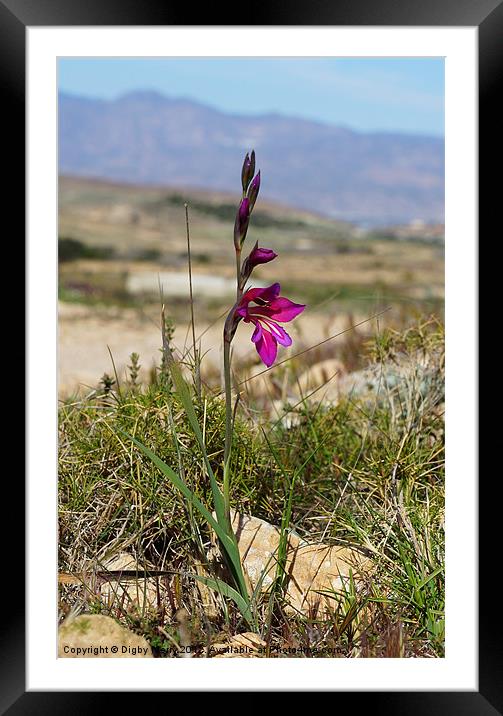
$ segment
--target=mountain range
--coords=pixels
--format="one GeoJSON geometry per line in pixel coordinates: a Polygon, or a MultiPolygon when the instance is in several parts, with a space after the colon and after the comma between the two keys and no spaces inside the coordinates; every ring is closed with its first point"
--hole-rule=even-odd
{"type": "Polygon", "coordinates": [[[59,174],[125,181],[129,183],[206,189],[216,191],[240,191],[241,166],[245,152],[255,149],[262,178],[261,193],[263,197],[280,203],[367,226],[374,226],[422,221],[428,223],[441,223],[444,219],[444,139],[439,137],[383,132],[365,133],[346,128],[278,114],[266,114],[258,116],[232,115],[188,99],[171,98],[152,91],[135,91],[113,100],[93,99],[59,93],[59,174]]]}

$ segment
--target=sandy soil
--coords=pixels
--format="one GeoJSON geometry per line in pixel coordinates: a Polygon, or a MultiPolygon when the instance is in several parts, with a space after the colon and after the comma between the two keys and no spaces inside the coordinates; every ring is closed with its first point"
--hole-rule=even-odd
{"type": "MultiPolygon", "coordinates": [[[[130,353],[135,352],[139,354],[141,367],[140,378],[147,379],[149,368],[159,364],[161,342],[158,316],[155,311],[144,313],[130,309],[94,308],[88,306],[59,302],[59,393],[62,398],[77,391],[87,391],[96,387],[103,373],[114,374],[111,353],[120,379],[126,376],[130,353]]],[[[311,312],[300,316],[287,328],[295,342],[290,352],[294,352],[345,329],[348,325],[346,316],[331,317],[311,312]]],[[[218,372],[221,363],[222,319],[202,336],[201,343],[205,364],[218,372]]],[[[238,358],[255,358],[256,352],[251,340],[251,328],[244,324],[238,329],[233,346],[238,358]]],[[[177,326],[173,343],[180,349],[190,344],[191,338],[187,326],[177,326]]],[[[208,325],[196,325],[196,336],[200,336],[208,325]]],[[[289,354],[280,346],[278,359],[285,358],[289,354]]],[[[367,324],[370,329],[375,322],[367,324]]],[[[362,319],[354,316],[355,322],[362,319]]]]}

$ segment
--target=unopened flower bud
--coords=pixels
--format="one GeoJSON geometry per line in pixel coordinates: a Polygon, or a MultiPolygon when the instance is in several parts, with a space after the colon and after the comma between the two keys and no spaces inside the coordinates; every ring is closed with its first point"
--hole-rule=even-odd
{"type": "Polygon", "coordinates": [[[255,153],[253,150],[251,153],[251,158],[247,153],[244,160],[242,170],[242,180],[243,194],[246,194],[249,184],[253,177],[255,170],[255,153]]]}
{"type": "Polygon", "coordinates": [[[250,215],[249,206],[249,199],[246,197],[241,200],[236,217],[234,231],[234,242],[236,249],[240,250],[247,233],[250,215]]]}
{"type": "Polygon", "coordinates": [[[260,186],[260,169],[259,171],[251,183],[248,190],[248,196],[250,203],[250,214],[253,209],[259,192],[260,186]]]}
{"type": "Polygon", "coordinates": [[[249,255],[243,263],[240,280],[240,288],[243,289],[253,270],[257,265],[267,263],[273,260],[277,255],[273,250],[265,248],[259,247],[257,241],[249,255]]]}
{"type": "Polygon", "coordinates": [[[259,247],[257,242],[251,252],[247,259],[252,268],[260,264],[267,263],[271,261],[278,256],[272,249],[259,247]]]}

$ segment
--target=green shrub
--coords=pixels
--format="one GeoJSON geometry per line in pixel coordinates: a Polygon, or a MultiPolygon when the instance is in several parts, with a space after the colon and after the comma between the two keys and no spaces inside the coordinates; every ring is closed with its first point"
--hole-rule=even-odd
{"type": "Polygon", "coordinates": [[[108,260],[115,257],[115,252],[112,246],[91,246],[71,237],[59,237],[58,244],[58,261],[62,263],[82,259],[93,259],[108,260]]]}

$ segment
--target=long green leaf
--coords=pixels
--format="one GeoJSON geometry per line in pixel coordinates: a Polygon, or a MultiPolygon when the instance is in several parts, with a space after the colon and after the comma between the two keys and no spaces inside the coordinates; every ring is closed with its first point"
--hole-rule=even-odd
{"type": "Polygon", "coordinates": [[[219,525],[223,526],[226,534],[232,539],[233,548],[228,549],[228,542],[224,545],[230,562],[229,566],[242,594],[247,595],[247,586],[242,570],[241,561],[238,547],[233,535],[228,534],[232,529],[228,522],[225,507],[225,501],[217,482],[208,458],[204,441],[191,398],[189,387],[183,376],[179,366],[174,359],[168,343],[164,340],[164,347],[169,369],[171,373],[175,388],[185,410],[195,436],[200,448],[210,480],[215,511],[219,525]]]}
{"type": "Polygon", "coordinates": [[[421,582],[417,585],[417,589],[422,589],[435,577],[443,571],[443,566],[440,566],[437,568],[428,576],[421,582]]]}
{"type": "Polygon", "coordinates": [[[241,560],[237,544],[233,535],[229,535],[226,530],[226,521],[222,524],[217,521],[209,511],[173,469],[159,458],[156,454],[135,438],[119,428],[115,428],[121,433],[135,444],[161,471],[199,511],[203,517],[213,529],[220,540],[223,548],[232,568],[233,573],[235,577],[244,600],[246,595],[248,594],[245,580],[242,569],[241,560]]]}
{"type": "Polygon", "coordinates": [[[250,606],[246,601],[239,593],[239,592],[221,580],[217,578],[206,577],[194,574],[190,575],[217,592],[233,600],[241,613],[250,626],[254,626],[253,617],[251,611],[250,606]]]}
{"type": "Polygon", "coordinates": [[[202,453],[205,464],[210,480],[215,510],[218,522],[223,525],[226,521],[223,495],[219,487],[209,461],[206,450],[202,433],[197,418],[192,401],[189,388],[178,365],[170,352],[168,355],[168,366],[174,382],[177,393],[182,403],[193,431],[202,453]]]}
{"type": "Polygon", "coordinates": [[[133,442],[171,481],[180,491],[199,511],[204,518],[213,529],[222,542],[225,548],[231,552],[235,546],[231,537],[225,532],[223,527],[218,523],[210,512],[170,466],[163,462],[156,454],[135,438],[119,428],[115,429],[133,442]]]}

